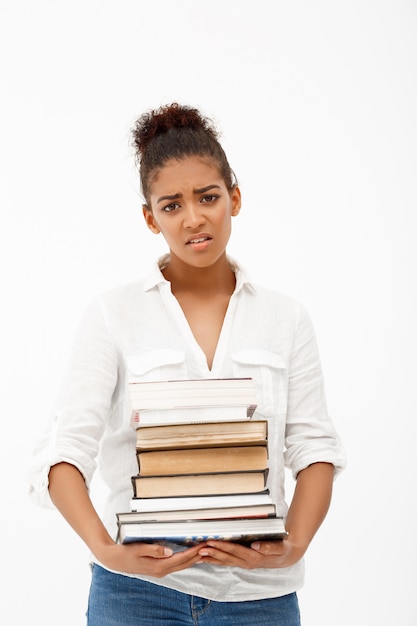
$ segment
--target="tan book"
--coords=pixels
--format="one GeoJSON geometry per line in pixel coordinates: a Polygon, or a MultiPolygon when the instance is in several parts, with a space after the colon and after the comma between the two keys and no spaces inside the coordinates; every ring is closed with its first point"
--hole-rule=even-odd
{"type": "Polygon", "coordinates": [[[179,448],[191,448],[215,446],[248,445],[262,445],[266,443],[268,432],[268,424],[266,420],[240,420],[236,421],[168,424],[161,424],[153,426],[141,426],[136,429],[136,446],[138,450],[143,450],[179,448]]]}
{"type": "Polygon", "coordinates": [[[197,467],[199,473],[214,472],[233,472],[245,470],[262,470],[266,468],[268,462],[267,445],[261,446],[246,446],[218,447],[146,451],[137,453],[139,474],[143,476],[147,475],[194,474],[197,467]]]}
{"type": "Polygon", "coordinates": [[[132,477],[133,493],[134,497],[144,498],[170,496],[181,496],[247,493],[263,491],[265,488],[268,469],[257,471],[225,472],[217,473],[203,473],[172,475],[144,476],[138,475],[132,477]]]}

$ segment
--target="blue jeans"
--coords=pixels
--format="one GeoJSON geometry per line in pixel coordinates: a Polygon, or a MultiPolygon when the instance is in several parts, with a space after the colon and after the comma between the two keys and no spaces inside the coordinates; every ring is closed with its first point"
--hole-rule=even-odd
{"type": "Polygon", "coordinates": [[[162,586],[108,571],[94,564],[87,616],[87,626],[159,626],[163,624],[182,626],[300,626],[300,617],[296,593],[274,598],[259,600],[236,602],[218,602],[182,593],[162,586]]]}

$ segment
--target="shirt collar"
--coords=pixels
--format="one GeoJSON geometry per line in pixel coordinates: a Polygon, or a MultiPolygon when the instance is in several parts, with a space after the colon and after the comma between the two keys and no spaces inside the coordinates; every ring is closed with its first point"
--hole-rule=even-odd
{"type": "MultiPolygon", "coordinates": [[[[161,284],[169,285],[169,283],[162,274],[162,271],[169,261],[169,254],[165,254],[156,261],[152,267],[150,272],[144,282],[143,287],[143,291],[148,291],[161,284]]],[[[247,271],[232,258],[228,256],[228,261],[231,268],[234,272],[236,277],[236,284],[235,293],[237,293],[245,287],[254,292],[256,291],[254,283],[250,279],[247,271]]]]}

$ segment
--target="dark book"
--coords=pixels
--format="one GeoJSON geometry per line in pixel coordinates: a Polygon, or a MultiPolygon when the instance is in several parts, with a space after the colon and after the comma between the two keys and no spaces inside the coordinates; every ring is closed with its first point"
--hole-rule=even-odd
{"type": "Polygon", "coordinates": [[[124,522],[118,523],[118,542],[123,543],[143,542],[152,543],[165,543],[165,542],[187,546],[195,545],[211,539],[235,542],[245,545],[249,545],[255,541],[275,541],[285,539],[287,535],[283,519],[279,517],[261,519],[249,518],[201,520],[164,521],[124,522]]]}

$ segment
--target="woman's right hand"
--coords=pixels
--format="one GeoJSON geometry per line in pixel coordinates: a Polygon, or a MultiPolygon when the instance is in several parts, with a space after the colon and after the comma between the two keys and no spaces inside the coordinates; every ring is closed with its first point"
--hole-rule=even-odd
{"type": "Polygon", "coordinates": [[[139,542],[122,545],[113,543],[105,545],[95,550],[95,556],[102,565],[110,570],[134,574],[140,574],[147,575],[158,578],[162,578],[168,574],[188,568],[202,561],[199,551],[203,545],[201,544],[174,553],[170,548],[157,544],[151,544],[139,542]]]}

